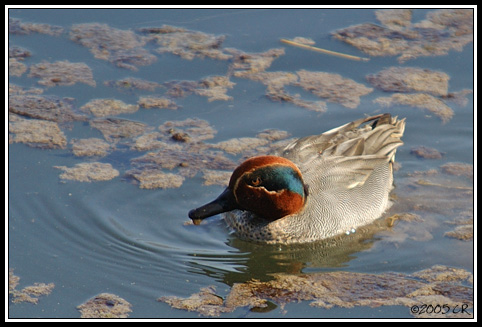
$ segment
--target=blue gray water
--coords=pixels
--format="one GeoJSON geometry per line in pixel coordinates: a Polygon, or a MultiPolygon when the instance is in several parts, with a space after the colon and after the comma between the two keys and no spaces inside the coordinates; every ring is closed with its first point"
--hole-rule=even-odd
{"type": "MultiPolygon", "coordinates": [[[[9,195],[8,204],[9,266],[20,279],[19,289],[37,282],[56,284],[51,294],[39,298],[38,304],[9,302],[9,317],[14,318],[80,317],[77,306],[97,294],[104,292],[116,294],[133,304],[129,317],[196,318],[199,313],[177,310],[155,299],[170,295],[186,297],[209,285],[214,285],[220,295],[228,294],[231,284],[254,279],[267,280],[272,273],[293,271],[308,273],[337,270],[371,273],[397,272],[410,273],[439,264],[473,271],[473,243],[443,236],[455,226],[449,225],[463,210],[456,204],[467,199],[452,198],[454,205],[436,212],[417,211],[424,222],[400,223],[391,230],[377,233],[359,245],[315,254],[310,247],[269,246],[242,241],[226,229],[219,216],[199,226],[188,225],[187,211],[215,198],[224,188],[218,185],[205,186],[200,174],[185,179],[181,187],[168,189],[142,189],[123,175],[131,166],[130,160],[143,154],[135,151],[117,151],[97,161],[110,163],[121,175],[109,181],[90,182],[64,181],[59,178],[60,171],[52,166],[71,166],[94,159],[74,157],[69,144],[66,149],[38,149],[19,143],[9,144],[9,195]]],[[[355,24],[377,21],[373,10],[35,10],[10,10],[10,16],[26,22],[59,25],[68,32],[73,24],[97,22],[125,30],[166,24],[217,35],[227,35],[223,45],[249,52],[263,52],[273,48],[285,47],[285,54],[274,61],[269,70],[294,72],[300,69],[335,73],[369,86],[364,77],[390,66],[420,67],[444,72],[450,76],[449,92],[473,88],[473,43],[468,44],[461,52],[451,50],[446,56],[421,57],[399,65],[395,57],[372,57],[369,62],[357,62],[290,47],[280,43],[279,39],[301,36],[313,39],[319,47],[361,56],[368,56],[355,48],[331,38],[330,32],[355,24]]],[[[182,107],[177,110],[141,109],[132,114],[122,114],[117,117],[145,123],[155,128],[169,120],[182,120],[195,117],[205,120],[218,131],[209,142],[214,143],[237,137],[251,137],[268,128],[286,131],[293,137],[317,134],[363,116],[387,111],[408,119],[403,146],[398,150],[396,158],[402,167],[394,175],[402,199],[410,198],[412,172],[436,169],[449,162],[473,163],[473,95],[469,93],[467,106],[451,105],[455,116],[446,124],[429,112],[407,106],[380,107],[371,100],[387,94],[378,89],[361,98],[361,104],[353,110],[329,101],[326,113],[313,112],[290,104],[273,102],[264,96],[265,86],[258,82],[232,77],[236,85],[226,93],[234,99],[227,101],[211,101],[193,94],[175,101],[182,107]],[[440,159],[420,159],[409,152],[419,145],[435,148],[444,154],[440,159]]],[[[185,60],[169,53],[157,54],[157,61],[136,71],[120,68],[107,61],[97,59],[84,47],[71,41],[67,34],[55,36],[34,33],[27,35],[9,35],[9,44],[30,50],[32,55],[23,62],[28,66],[44,61],[52,62],[62,60],[85,63],[92,69],[96,87],[83,84],[46,88],[43,94],[75,98],[77,108],[96,98],[116,98],[128,103],[136,103],[140,95],[153,93],[145,91],[123,92],[105,85],[103,81],[134,77],[161,83],[173,80],[199,80],[208,76],[226,74],[230,62],[204,58],[185,60]]],[[[220,317],[277,318],[314,318],[411,317],[408,307],[367,307],[320,309],[301,301],[263,313],[241,308],[220,317]]],[[[75,122],[62,128],[68,140],[103,136],[84,122],[75,122]]],[[[26,88],[39,86],[36,79],[28,77],[28,71],[19,77],[10,75],[10,82],[26,88]]],[[[454,184],[470,188],[472,180],[449,175],[454,184]]],[[[415,10],[412,21],[422,20],[428,10],[415,10]]],[[[441,188],[427,188],[428,201],[439,193],[441,188]]],[[[293,88],[308,100],[318,100],[314,95],[293,88]]],[[[414,211],[413,206],[402,204],[402,211],[414,211]]],[[[426,200],[420,198],[420,206],[427,206],[426,200]]]]}

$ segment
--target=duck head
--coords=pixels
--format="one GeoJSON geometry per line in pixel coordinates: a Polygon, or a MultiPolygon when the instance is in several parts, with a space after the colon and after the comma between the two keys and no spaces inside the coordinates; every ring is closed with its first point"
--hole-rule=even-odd
{"type": "Polygon", "coordinates": [[[303,181],[301,172],[296,165],[289,160],[278,156],[261,156],[248,159],[235,169],[230,179],[229,184],[222,194],[213,201],[189,212],[189,216],[195,224],[199,224],[202,219],[221,213],[237,209],[249,211],[264,219],[271,221],[296,213],[302,209],[305,203],[307,195],[307,189],[303,181]]]}

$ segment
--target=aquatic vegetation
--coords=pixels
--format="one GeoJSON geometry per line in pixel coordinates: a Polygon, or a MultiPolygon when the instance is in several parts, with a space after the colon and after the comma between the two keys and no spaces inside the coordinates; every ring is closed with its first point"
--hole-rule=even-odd
{"type": "Polygon", "coordinates": [[[143,123],[117,118],[98,118],[92,120],[89,122],[92,127],[99,130],[107,141],[115,143],[124,140],[129,139],[133,137],[138,136],[152,129],[152,128],[143,123]]]}
{"type": "Polygon", "coordinates": [[[285,54],[285,50],[282,48],[278,48],[270,49],[264,52],[260,53],[248,53],[237,49],[229,48],[228,50],[233,56],[232,62],[230,66],[233,76],[243,78],[250,78],[249,75],[256,73],[263,72],[270,67],[273,61],[279,57],[285,54]]]}
{"type": "Polygon", "coordinates": [[[148,109],[154,108],[175,110],[179,108],[179,106],[173,101],[167,98],[163,97],[156,97],[146,96],[144,97],[140,97],[137,103],[140,107],[148,109]]]}
{"type": "Polygon", "coordinates": [[[327,101],[337,103],[349,108],[356,108],[360,102],[360,97],[370,93],[373,89],[367,87],[348,78],[344,78],[338,74],[301,70],[294,73],[286,72],[257,72],[239,75],[242,77],[261,82],[267,86],[266,92],[266,96],[274,101],[285,102],[314,111],[324,112],[328,109],[325,101],[312,101],[304,100],[297,94],[291,94],[286,90],[285,86],[294,86],[299,87],[327,101]]]}
{"type": "Polygon", "coordinates": [[[441,159],[443,156],[445,154],[433,148],[431,148],[423,146],[419,146],[411,149],[410,152],[412,154],[419,158],[430,159],[441,159]]]}
{"type": "Polygon", "coordinates": [[[205,169],[201,172],[203,172],[203,178],[204,182],[203,184],[207,186],[212,185],[218,185],[227,187],[229,183],[229,180],[232,174],[232,171],[226,171],[209,169],[205,169]]]}
{"type": "Polygon", "coordinates": [[[291,103],[297,106],[311,110],[321,112],[326,111],[326,103],[322,101],[310,101],[301,99],[300,95],[296,94],[291,94],[286,90],[285,86],[292,85],[298,82],[298,77],[295,73],[279,71],[277,72],[266,72],[274,60],[285,53],[283,48],[279,49],[273,49],[260,53],[248,53],[235,49],[228,49],[234,56],[229,69],[232,75],[236,77],[248,79],[259,82],[267,86],[266,92],[266,96],[273,101],[291,103]]]}
{"type": "Polygon", "coordinates": [[[110,144],[101,139],[97,138],[87,138],[85,139],[73,139],[69,142],[72,144],[72,151],[74,155],[79,157],[86,156],[100,156],[98,157],[106,156],[112,148],[110,144]]]}
{"type": "Polygon", "coordinates": [[[140,169],[135,168],[130,170],[126,172],[126,175],[135,178],[139,183],[139,187],[145,189],[149,189],[160,188],[164,189],[169,188],[178,188],[183,184],[185,177],[175,174],[163,172],[159,167],[153,167],[151,166],[147,167],[145,166],[140,169]]]}
{"type": "Polygon", "coordinates": [[[9,58],[9,61],[8,72],[10,76],[20,76],[24,74],[22,73],[25,73],[27,69],[27,66],[19,61],[18,59],[14,58],[9,58]]]}
{"type": "Polygon", "coordinates": [[[426,19],[416,23],[411,22],[412,15],[410,10],[391,9],[376,11],[376,16],[383,26],[367,23],[352,26],[338,30],[332,33],[333,37],[349,44],[372,56],[390,56],[399,55],[398,59],[400,63],[423,56],[434,56],[445,55],[451,50],[461,51],[465,45],[473,41],[473,9],[443,9],[431,11],[426,15],[426,19]]]}
{"type": "Polygon", "coordinates": [[[168,121],[164,123],[158,127],[159,131],[166,137],[171,139],[183,142],[198,142],[203,141],[214,138],[214,137],[217,132],[209,123],[208,121],[196,118],[190,118],[180,121],[168,121]],[[179,134],[184,134],[184,138],[176,137],[179,134]]]}
{"type": "Polygon", "coordinates": [[[420,92],[429,93],[433,95],[444,96],[448,94],[448,86],[449,76],[443,72],[411,67],[389,67],[375,74],[366,75],[368,82],[374,86],[386,92],[399,92],[403,93],[408,92],[420,92]]]}
{"type": "Polygon", "coordinates": [[[378,21],[380,21],[383,25],[388,27],[394,30],[403,30],[411,25],[412,14],[413,10],[409,9],[398,9],[394,10],[379,10],[375,11],[375,15],[378,21]]]}
{"type": "Polygon", "coordinates": [[[231,55],[222,51],[221,46],[226,36],[218,36],[198,31],[192,31],[182,28],[166,25],[159,27],[151,27],[138,29],[138,32],[144,34],[149,41],[153,41],[160,47],[155,50],[159,53],[171,53],[179,56],[184,59],[191,60],[197,57],[202,58],[207,57],[219,60],[226,60],[231,58],[231,55]]]}
{"type": "Polygon", "coordinates": [[[360,97],[370,93],[374,90],[365,86],[350,79],[341,77],[343,76],[337,74],[321,72],[312,72],[304,70],[301,70],[297,72],[299,79],[295,84],[316,95],[321,98],[327,99],[327,101],[338,103],[348,108],[356,108],[360,103],[360,97]]]}
{"type": "Polygon", "coordinates": [[[49,121],[37,119],[25,119],[15,115],[9,115],[9,143],[24,143],[32,147],[45,148],[65,148],[67,144],[67,139],[64,133],[62,132],[57,123],[49,121]]]}
{"type": "Polygon", "coordinates": [[[55,287],[54,283],[44,284],[46,283],[34,283],[33,285],[24,287],[21,291],[16,289],[18,285],[20,278],[13,273],[13,269],[9,268],[9,277],[8,281],[9,291],[9,296],[12,295],[12,302],[14,303],[29,302],[27,303],[37,304],[41,296],[49,295],[55,287]]]}
{"type": "Polygon", "coordinates": [[[455,239],[463,241],[469,241],[473,240],[474,234],[474,219],[473,210],[472,208],[465,211],[460,212],[459,214],[453,221],[447,222],[447,224],[456,226],[453,230],[444,233],[444,236],[455,239]]]}
{"type": "Polygon", "coordinates": [[[288,136],[287,132],[273,129],[260,132],[256,137],[236,138],[216,143],[206,143],[205,141],[213,138],[216,131],[207,121],[199,119],[188,119],[181,121],[168,121],[158,127],[159,132],[148,132],[135,138],[131,149],[139,151],[150,151],[142,156],[135,158],[131,161],[132,168],[125,173],[139,181],[142,188],[171,188],[180,187],[185,177],[192,177],[201,171],[205,185],[226,185],[232,172],[236,166],[238,160],[233,160],[227,157],[223,152],[228,154],[248,156],[266,153],[272,147],[281,146],[276,142],[282,142],[288,136]],[[163,172],[163,170],[177,171],[177,174],[163,172]],[[212,151],[211,149],[224,151],[212,151]],[[148,180],[152,178],[152,184],[148,180]],[[166,181],[161,181],[162,177],[166,181]]]}
{"type": "Polygon", "coordinates": [[[140,36],[129,30],[123,30],[111,27],[106,24],[91,23],[73,25],[70,31],[70,37],[72,41],[76,42],[89,49],[95,58],[108,61],[119,67],[129,69],[134,71],[138,70],[137,66],[144,66],[149,65],[156,61],[157,57],[151,54],[144,46],[148,40],[140,36]]]}
{"type": "Polygon", "coordinates": [[[72,98],[60,98],[56,96],[51,96],[31,94],[25,94],[23,95],[9,95],[9,105],[8,109],[10,113],[14,113],[26,117],[62,123],[74,121],[81,121],[88,119],[84,116],[77,113],[73,110],[74,106],[73,107],[74,99],[72,98]]]}
{"type": "Polygon", "coordinates": [[[397,104],[410,106],[428,110],[438,117],[445,123],[449,121],[453,116],[454,112],[446,103],[449,99],[461,106],[465,106],[467,103],[466,95],[472,92],[469,90],[464,90],[457,92],[449,93],[448,88],[449,76],[442,72],[410,67],[391,67],[374,74],[367,75],[367,80],[376,87],[386,92],[400,92],[392,94],[390,97],[379,97],[373,101],[383,106],[392,106],[397,104]],[[409,93],[411,92],[420,92],[418,93],[409,93]]]}
{"type": "Polygon", "coordinates": [[[63,27],[47,24],[42,24],[30,23],[22,22],[22,20],[15,18],[9,17],[9,24],[8,22],[9,29],[9,33],[23,35],[34,33],[46,34],[53,36],[60,36],[63,32],[63,27]]]}
{"type": "Polygon", "coordinates": [[[288,72],[266,72],[274,60],[285,53],[283,49],[271,49],[262,53],[246,53],[236,50],[230,50],[235,56],[229,70],[233,71],[233,76],[240,78],[244,78],[260,82],[267,86],[266,96],[274,101],[287,102],[311,110],[322,112],[326,111],[326,103],[322,101],[309,101],[301,99],[299,95],[293,95],[286,91],[285,86],[296,86],[312,93],[317,96],[330,102],[338,103],[349,108],[356,108],[360,102],[360,97],[370,93],[373,89],[367,87],[348,78],[344,78],[338,74],[300,70],[294,73],[288,72]]]}
{"type": "Polygon", "coordinates": [[[25,88],[12,83],[9,83],[8,87],[9,87],[8,91],[9,97],[12,95],[26,95],[33,94],[37,95],[42,94],[44,90],[40,88],[25,88]]]}
{"type": "Polygon", "coordinates": [[[444,102],[444,101],[431,95],[423,93],[409,94],[396,93],[388,97],[379,97],[373,101],[385,107],[392,106],[397,104],[402,105],[406,105],[423,109],[425,109],[437,116],[441,119],[444,124],[450,121],[454,114],[453,110],[448,106],[444,102]]]}
{"type": "Polygon", "coordinates": [[[419,271],[412,274],[392,273],[388,272],[379,274],[349,272],[345,271],[305,274],[273,274],[273,280],[265,282],[254,280],[242,283],[235,283],[228,294],[224,298],[216,294],[214,286],[206,287],[187,298],[182,298],[171,296],[160,297],[158,301],[166,303],[174,308],[197,312],[205,316],[218,316],[223,313],[231,312],[240,307],[249,307],[252,311],[269,310],[269,304],[274,302],[284,310],[286,303],[305,301],[311,301],[310,306],[328,309],[335,307],[352,308],[358,306],[365,306],[374,307],[399,305],[409,307],[423,303],[432,303],[436,304],[445,303],[454,306],[463,303],[469,307],[473,306],[473,289],[463,283],[472,282],[472,274],[462,269],[438,265],[419,271]]]}
{"type": "Polygon", "coordinates": [[[464,163],[456,162],[450,162],[440,166],[440,167],[443,173],[451,175],[460,176],[464,176],[468,178],[473,179],[474,177],[473,165],[464,163]]]}
{"type": "Polygon", "coordinates": [[[117,88],[119,90],[123,91],[127,90],[132,91],[137,90],[154,91],[157,89],[162,87],[162,85],[158,83],[141,79],[139,78],[127,77],[129,78],[125,78],[117,80],[112,80],[104,81],[104,85],[117,88]]]}
{"type": "Polygon", "coordinates": [[[95,99],[90,101],[81,107],[80,110],[84,112],[89,113],[97,117],[102,117],[115,115],[125,113],[134,113],[139,109],[139,105],[131,105],[127,104],[120,100],[112,99],[95,99]]]}
{"type": "Polygon", "coordinates": [[[220,149],[228,153],[233,154],[239,154],[253,148],[259,147],[268,144],[268,140],[264,139],[249,137],[244,137],[242,138],[238,138],[220,142],[212,145],[212,147],[220,149]]]}
{"type": "Polygon", "coordinates": [[[187,149],[177,150],[170,148],[164,149],[164,148],[157,151],[149,152],[142,156],[131,160],[132,166],[137,169],[165,169],[170,170],[177,169],[181,176],[190,177],[194,177],[198,171],[205,169],[226,170],[232,170],[237,166],[234,162],[226,157],[221,152],[207,151],[200,152],[190,151],[187,149]]]}
{"type": "Polygon", "coordinates": [[[217,100],[223,100],[225,101],[234,99],[226,94],[228,89],[232,89],[235,83],[231,82],[227,76],[210,76],[199,81],[171,81],[163,84],[168,89],[166,95],[176,98],[185,97],[194,93],[194,94],[207,97],[209,102],[217,100]]]}
{"type": "Polygon", "coordinates": [[[31,52],[27,49],[17,46],[9,46],[9,50],[8,57],[11,58],[15,58],[21,60],[31,56],[31,52]]]}
{"type": "Polygon", "coordinates": [[[118,170],[114,169],[111,164],[107,163],[93,162],[87,163],[77,163],[74,167],[58,166],[53,167],[63,171],[59,177],[65,180],[74,180],[84,182],[100,181],[104,181],[112,179],[118,176],[119,174],[118,170]]]}
{"type": "Polygon", "coordinates": [[[127,318],[132,311],[131,307],[133,306],[129,302],[122,298],[116,295],[109,293],[100,293],[77,307],[81,314],[81,318],[127,318]]]}
{"type": "Polygon", "coordinates": [[[9,51],[8,55],[9,61],[8,72],[10,76],[20,76],[27,71],[27,66],[21,62],[24,60],[24,59],[31,56],[31,52],[29,50],[16,46],[9,46],[9,51]]]}
{"type": "MultiPolygon", "coordinates": [[[[443,225],[456,225],[455,229],[445,232],[445,236],[461,240],[473,240],[473,211],[469,209],[473,207],[473,166],[468,164],[452,163],[447,163],[440,166],[440,169],[432,169],[425,171],[416,171],[410,174],[409,179],[403,184],[397,184],[397,192],[398,197],[396,206],[403,205],[404,209],[424,215],[424,220],[429,224],[429,220],[433,220],[433,227],[440,225],[434,219],[432,214],[442,214],[457,218],[443,225]]],[[[415,233],[413,227],[408,227],[412,230],[406,232],[415,233]]],[[[416,229],[420,231],[421,227],[416,229]]]]}
{"type": "Polygon", "coordinates": [[[217,100],[230,100],[234,99],[226,94],[228,89],[232,89],[235,84],[229,80],[229,77],[223,76],[211,76],[207,78],[200,81],[197,88],[194,89],[194,93],[198,95],[207,97],[209,102],[217,100]]]}
{"type": "Polygon", "coordinates": [[[85,63],[73,63],[66,60],[64,61],[59,61],[51,63],[45,61],[31,66],[29,72],[29,77],[41,78],[37,83],[47,87],[51,87],[59,85],[64,86],[69,86],[78,83],[83,83],[93,87],[96,86],[92,71],[85,63]]]}

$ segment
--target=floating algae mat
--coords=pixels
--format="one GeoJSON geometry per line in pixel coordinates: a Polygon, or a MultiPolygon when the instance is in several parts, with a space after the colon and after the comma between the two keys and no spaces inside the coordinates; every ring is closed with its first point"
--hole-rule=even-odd
{"type": "MultiPolygon", "coordinates": [[[[235,283],[229,293],[224,298],[216,294],[214,287],[207,287],[187,298],[181,298],[169,296],[162,297],[157,300],[166,303],[174,308],[195,311],[204,316],[218,316],[222,313],[231,312],[240,307],[249,307],[252,311],[273,310],[273,303],[283,309],[287,303],[303,301],[310,301],[310,306],[328,309],[335,307],[352,308],[358,306],[378,307],[398,305],[412,307],[421,303],[436,305],[442,302],[453,308],[461,303],[465,303],[465,310],[473,307],[473,289],[469,286],[473,281],[473,275],[462,269],[438,265],[425,270],[416,272],[410,275],[397,273],[371,274],[339,271],[335,272],[293,275],[277,274],[273,276],[273,280],[266,282],[254,280],[243,283],[235,283]]],[[[464,318],[469,318],[472,314],[467,311],[464,318]]],[[[431,317],[430,313],[423,317],[431,317]]]]}
{"type": "Polygon", "coordinates": [[[131,309],[131,304],[124,299],[116,295],[108,293],[101,293],[90,299],[77,307],[81,314],[81,318],[127,318],[132,310],[131,309]]]}
{"type": "Polygon", "coordinates": [[[465,9],[444,9],[431,11],[427,14],[425,19],[418,22],[412,22],[412,10],[389,9],[376,11],[377,18],[382,25],[367,23],[348,27],[332,32],[335,38],[354,46],[372,56],[393,56],[398,55],[398,61],[402,63],[423,56],[434,56],[445,55],[451,50],[461,51],[465,45],[473,41],[473,11],[465,9]]]}
{"type": "Polygon", "coordinates": [[[46,296],[50,294],[55,287],[54,283],[44,284],[46,283],[34,283],[34,285],[24,287],[22,290],[17,290],[18,285],[21,278],[15,275],[13,269],[9,269],[9,280],[8,278],[9,294],[13,297],[12,301],[15,303],[28,302],[28,303],[37,304],[41,296],[46,296]]]}

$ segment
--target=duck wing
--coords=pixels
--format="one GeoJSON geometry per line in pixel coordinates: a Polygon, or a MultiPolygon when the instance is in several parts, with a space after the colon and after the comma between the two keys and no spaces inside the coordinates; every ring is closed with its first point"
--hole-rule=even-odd
{"type": "Polygon", "coordinates": [[[405,119],[399,120],[389,114],[382,114],[364,118],[346,124],[328,131],[320,135],[310,136],[299,139],[289,144],[276,154],[285,157],[300,165],[316,158],[323,157],[327,158],[332,157],[352,157],[373,155],[385,157],[392,159],[396,149],[404,143],[400,139],[403,134],[405,125],[405,119]]]}

